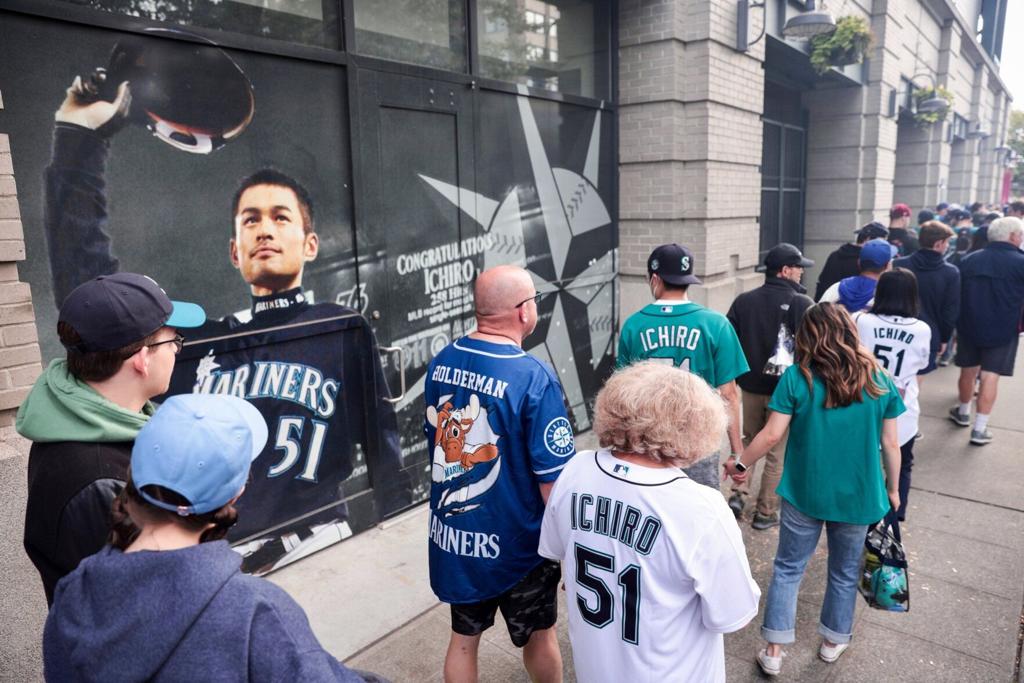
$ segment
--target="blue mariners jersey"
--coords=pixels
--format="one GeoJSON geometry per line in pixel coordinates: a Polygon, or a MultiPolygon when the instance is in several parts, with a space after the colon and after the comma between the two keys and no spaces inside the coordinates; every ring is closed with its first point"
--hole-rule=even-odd
{"type": "Polygon", "coordinates": [[[515,345],[500,344],[464,337],[446,347],[429,366],[425,384],[425,432],[431,453],[431,484],[429,547],[431,586],[442,601],[455,604],[476,602],[494,597],[510,589],[543,559],[536,553],[544,507],[538,484],[554,481],[575,451],[572,429],[566,413],[561,386],[553,371],[515,345]]]}
{"type": "Polygon", "coordinates": [[[366,320],[354,310],[330,303],[312,305],[305,302],[296,290],[272,297],[254,298],[252,320],[243,324],[235,320],[213,321],[191,336],[210,338],[188,344],[178,358],[168,394],[189,393],[231,394],[252,402],[265,418],[269,432],[268,443],[253,464],[245,493],[238,502],[239,520],[228,536],[233,541],[325,516],[343,519],[349,517],[344,499],[368,489],[368,468],[373,471],[378,507],[396,509],[408,503],[408,477],[400,468],[396,420],[391,405],[382,400],[387,396],[374,339],[366,320]]]}

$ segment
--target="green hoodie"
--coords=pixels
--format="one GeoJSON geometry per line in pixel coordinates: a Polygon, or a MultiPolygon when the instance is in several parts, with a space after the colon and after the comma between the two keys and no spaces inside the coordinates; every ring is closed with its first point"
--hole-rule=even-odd
{"type": "Polygon", "coordinates": [[[92,443],[132,441],[155,410],[155,406],[148,401],[141,412],[132,412],[109,401],[84,382],[73,376],[67,369],[66,359],[53,360],[19,408],[16,423],[18,433],[34,442],[57,442],[72,441],[92,443]]]}

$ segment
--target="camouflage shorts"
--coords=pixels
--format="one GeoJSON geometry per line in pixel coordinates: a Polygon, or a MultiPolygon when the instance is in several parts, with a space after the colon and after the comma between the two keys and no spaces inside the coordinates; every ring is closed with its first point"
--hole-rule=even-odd
{"type": "Polygon", "coordinates": [[[543,630],[554,626],[557,619],[557,591],[561,576],[560,563],[544,560],[513,587],[497,597],[475,603],[450,605],[453,632],[470,637],[478,635],[493,625],[496,612],[500,609],[507,626],[511,641],[517,647],[524,647],[534,631],[543,630]]]}
{"type": "Polygon", "coordinates": [[[719,470],[719,453],[716,453],[711,456],[698,461],[689,467],[684,468],[684,472],[695,482],[706,485],[717,490],[719,489],[721,474],[719,470]]]}

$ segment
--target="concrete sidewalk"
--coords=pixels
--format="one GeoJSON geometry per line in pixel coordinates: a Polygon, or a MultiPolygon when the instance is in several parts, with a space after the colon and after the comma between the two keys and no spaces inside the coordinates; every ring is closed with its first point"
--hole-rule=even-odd
{"type": "MultiPolygon", "coordinates": [[[[1009,681],[1014,673],[1024,594],[1024,425],[1016,418],[1024,401],[1024,380],[1004,380],[990,427],[997,438],[985,448],[968,445],[968,430],[956,427],[945,415],[955,400],[956,368],[944,368],[929,377],[924,387],[922,426],[925,437],[917,443],[910,507],[903,532],[910,563],[911,612],[899,615],[868,609],[859,599],[852,646],[837,663],[829,666],[815,657],[820,640],[815,628],[825,587],[825,537],[809,566],[798,604],[798,641],[788,648],[780,681],[1009,681]]],[[[271,578],[301,601],[325,647],[354,666],[380,673],[397,681],[439,681],[449,632],[448,607],[438,604],[427,584],[426,508],[420,507],[408,515],[276,573],[271,578]]],[[[510,643],[500,619],[481,641],[481,681],[527,681],[518,652],[510,643]]],[[[760,646],[760,616],[743,630],[726,637],[726,665],[730,681],[760,680],[754,656],[760,646]]],[[[765,592],[769,583],[778,529],[757,532],[745,521],[742,527],[754,577],[765,592]]],[[[563,600],[559,625],[567,681],[574,681],[563,600]]]]}

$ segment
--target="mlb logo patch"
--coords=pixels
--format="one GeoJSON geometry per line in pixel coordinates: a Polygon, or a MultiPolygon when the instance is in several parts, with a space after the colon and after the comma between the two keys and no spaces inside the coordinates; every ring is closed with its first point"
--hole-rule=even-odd
{"type": "Polygon", "coordinates": [[[662,305],[661,308],[661,312],[664,313],[672,313],[674,307],[670,305],[662,305]]]}
{"type": "Polygon", "coordinates": [[[629,466],[621,464],[616,464],[613,469],[613,473],[620,474],[625,475],[623,476],[628,476],[629,470],[629,466]]]}

